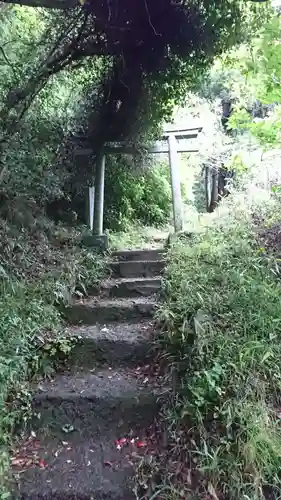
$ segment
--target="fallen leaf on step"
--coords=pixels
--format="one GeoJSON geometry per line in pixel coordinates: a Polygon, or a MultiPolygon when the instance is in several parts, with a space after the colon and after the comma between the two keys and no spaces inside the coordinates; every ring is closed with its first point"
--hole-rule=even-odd
{"type": "Polygon", "coordinates": [[[127,438],[120,438],[120,439],[115,441],[116,448],[120,451],[128,442],[127,438]]]}
{"type": "Polygon", "coordinates": [[[110,467],[114,466],[113,465],[110,461],[104,461],[104,465],[110,467]]]}
{"type": "Polygon", "coordinates": [[[136,446],[139,448],[143,448],[147,446],[148,445],[144,442],[140,440],[138,442],[137,440],[136,446]]]}
{"type": "Polygon", "coordinates": [[[44,459],[40,459],[39,463],[39,467],[42,468],[46,468],[47,466],[46,461],[45,463],[44,459]]]}

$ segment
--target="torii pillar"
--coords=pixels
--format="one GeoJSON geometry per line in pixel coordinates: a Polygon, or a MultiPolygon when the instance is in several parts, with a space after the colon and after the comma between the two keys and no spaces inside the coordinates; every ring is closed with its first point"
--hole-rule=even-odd
{"type": "Polygon", "coordinates": [[[175,135],[172,134],[168,136],[169,158],[170,169],[171,177],[172,199],[173,205],[173,211],[174,225],[175,233],[183,230],[183,210],[181,192],[181,185],[179,163],[179,158],[177,149],[178,145],[175,135]]]}
{"type": "Polygon", "coordinates": [[[104,194],[105,172],[105,153],[103,149],[96,159],[95,178],[95,186],[91,188],[94,193],[94,202],[93,225],[93,231],[92,235],[85,237],[83,241],[86,245],[96,248],[98,250],[106,250],[108,247],[108,235],[103,232],[104,201],[104,194]]]}

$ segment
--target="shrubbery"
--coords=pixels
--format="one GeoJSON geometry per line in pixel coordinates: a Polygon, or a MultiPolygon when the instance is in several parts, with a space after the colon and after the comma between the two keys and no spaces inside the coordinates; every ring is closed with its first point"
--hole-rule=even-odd
{"type": "MultiPolygon", "coordinates": [[[[218,498],[259,500],[269,490],[275,499],[280,498],[281,436],[280,416],[281,352],[281,289],[278,266],[270,256],[264,255],[264,251],[257,239],[257,232],[249,216],[249,207],[240,205],[241,198],[236,203],[226,202],[230,205],[226,218],[218,219],[204,234],[195,236],[192,240],[176,244],[170,251],[165,285],[166,299],[159,311],[159,317],[165,324],[164,342],[169,362],[178,381],[176,397],[166,416],[177,454],[182,453],[182,460],[191,460],[193,470],[201,473],[207,482],[196,481],[197,485],[185,486],[185,499],[189,496],[188,489],[198,487],[215,493],[218,498]]],[[[280,214],[280,208],[276,202],[273,211],[280,214]]]]}
{"type": "Polygon", "coordinates": [[[8,498],[5,487],[10,463],[9,450],[12,434],[16,425],[20,423],[22,427],[31,415],[31,399],[28,381],[35,375],[42,375],[50,373],[56,363],[63,360],[70,351],[72,346],[70,339],[62,333],[63,320],[56,306],[61,303],[66,303],[74,292],[87,293],[87,287],[99,282],[106,271],[106,261],[92,252],[79,248],[76,233],[70,234],[69,230],[51,228],[53,238],[51,244],[41,228],[37,228],[37,235],[24,228],[9,227],[1,220],[0,231],[3,248],[0,269],[0,315],[1,319],[0,330],[0,499],[8,498]]]}
{"type": "Polygon", "coordinates": [[[157,164],[143,171],[135,172],[130,169],[126,160],[110,158],[107,166],[105,184],[105,225],[108,229],[119,230],[124,230],[131,224],[136,221],[148,225],[153,225],[157,226],[162,225],[168,221],[171,211],[171,193],[169,168],[167,164],[157,164]]]}

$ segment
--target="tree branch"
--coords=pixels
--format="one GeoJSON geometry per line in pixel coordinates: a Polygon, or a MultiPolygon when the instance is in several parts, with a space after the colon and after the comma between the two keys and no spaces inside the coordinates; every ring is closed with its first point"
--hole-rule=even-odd
{"type": "Polygon", "coordinates": [[[17,76],[14,66],[10,61],[7,56],[2,46],[0,46],[0,51],[2,54],[4,59],[7,64],[12,70],[15,77],[17,78],[17,76]]]}
{"type": "Polygon", "coordinates": [[[53,9],[61,9],[63,10],[70,9],[78,5],[78,1],[76,0],[3,0],[4,3],[11,4],[16,4],[29,6],[34,7],[43,7],[53,9]]]}

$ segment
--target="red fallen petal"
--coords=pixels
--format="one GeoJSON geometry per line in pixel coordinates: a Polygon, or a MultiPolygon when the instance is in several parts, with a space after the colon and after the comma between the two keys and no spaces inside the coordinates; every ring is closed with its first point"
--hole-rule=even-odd
{"type": "Polygon", "coordinates": [[[47,465],[43,459],[40,459],[39,463],[39,467],[42,468],[48,467],[47,466],[47,465]]]}
{"type": "Polygon", "coordinates": [[[141,441],[137,441],[136,445],[138,448],[142,448],[147,446],[147,444],[145,442],[141,441]]]}
{"type": "Polygon", "coordinates": [[[117,446],[121,447],[124,446],[127,442],[128,441],[127,438],[122,438],[120,439],[115,441],[116,446],[119,447],[117,446]]]}

